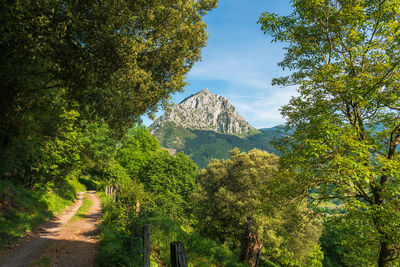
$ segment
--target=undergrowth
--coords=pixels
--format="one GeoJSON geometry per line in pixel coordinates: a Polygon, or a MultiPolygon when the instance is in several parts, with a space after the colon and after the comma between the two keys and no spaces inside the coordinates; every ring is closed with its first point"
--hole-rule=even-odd
{"type": "Polygon", "coordinates": [[[239,263],[239,250],[232,250],[226,245],[221,244],[213,240],[203,237],[192,229],[191,228],[164,216],[157,217],[149,218],[151,229],[152,247],[153,251],[158,257],[164,265],[170,265],[170,242],[182,242],[184,243],[187,260],[189,266],[203,267],[210,266],[233,266],[237,267],[246,265],[239,263]]]}
{"type": "Polygon", "coordinates": [[[177,241],[184,243],[189,266],[245,266],[239,262],[238,251],[233,251],[227,246],[201,236],[189,227],[184,227],[181,223],[174,221],[168,217],[162,216],[156,216],[149,218],[137,217],[135,213],[131,214],[127,213],[116,203],[110,198],[101,193],[99,195],[102,200],[103,206],[103,220],[100,226],[101,233],[98,253],[96,257],[96,262],[97,266],[143,266],[142,259],[142,230],[144,223],[150,223],[151,227],[151,239],[152,253],[151,266],[159,266],[158,262],[166,266],[170,265],[169,253],[170,243],[177,241]]]}

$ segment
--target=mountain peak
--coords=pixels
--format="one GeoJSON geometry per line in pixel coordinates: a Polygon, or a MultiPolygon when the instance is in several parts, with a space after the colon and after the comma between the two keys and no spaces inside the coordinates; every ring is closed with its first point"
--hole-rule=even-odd
{"type": "Polygon", "coordinates": [[[157,135],[158,131],[162,128],[165,122],[171,122],[178,126],[195,130],[210,130],[220,133],[241,136],[246,136],[259,131],[243,119],[236,111],[233,105],[224,97],[211,93],[206,87],[204,89],[195,94],[190,96],[174,107],[170,112],[166,113],[156,120],[150,127],[151,133],[157,135]]]}
{"type": "Polygon", "coordinates": [[[196,94],[210,94],[211,92],[207,89],[209,88],[205,88],[203,89],[196,94]]]}

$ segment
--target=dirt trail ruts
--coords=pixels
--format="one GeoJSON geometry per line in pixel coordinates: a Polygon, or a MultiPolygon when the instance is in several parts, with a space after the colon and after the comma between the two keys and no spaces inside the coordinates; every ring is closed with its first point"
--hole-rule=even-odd
{"type": "Polygon", "coordinates": [[[72,222],[68,222],[73,216],[82,204],[83,194],[80,194],[78,199],[70,209],[53,220],[43,225],[40,232],[34,234],[25,240],[16,248],[9,251],[8,256],[0,260],[0,266],[4,267],[33,266],[43,264],[46,266],[60,266],[64,267],[85,266],[93,266],[94,258],[97,248],[97,242],[98,230],[96,225],[99,223],[101,214],[101,202],[95,192],[91,191],[86,193],[93,204],[84,218],[80,220],[72,222]]]}

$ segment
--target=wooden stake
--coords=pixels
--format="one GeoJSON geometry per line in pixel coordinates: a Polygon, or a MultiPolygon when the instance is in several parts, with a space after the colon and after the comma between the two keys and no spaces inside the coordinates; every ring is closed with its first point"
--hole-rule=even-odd
{"type": "Polygon", "coordinates": [[[185,256],[184,244],[181,242],[173,242],[170,244],[170,248],[171,266],[174,267],[187,267],[186,254],[185,256]]]}
{"type": "Polygon", "coordinates": [[[145,224],[143,228],[143,266],[146,267],[150,267],[150,256],[151,252],[150,235],[150,224],[145,224]]]}

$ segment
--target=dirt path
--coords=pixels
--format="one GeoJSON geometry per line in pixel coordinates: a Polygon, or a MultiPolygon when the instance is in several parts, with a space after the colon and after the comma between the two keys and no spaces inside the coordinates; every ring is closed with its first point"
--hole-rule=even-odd
{"type": "Polygon", "coordinates": [[[34,234],[29,238],[25,240],[16,248],[10,250],[7,257],[0,260],[0,266],[5,267],[32,266],[63,266],[67,267],[80,266],[93,266],[94,257],[97,247],[97,238],[98,232],[96,224],[99,223],[101,212],[101,203],[95,192],[88,192],[87,197],[94,203],[89,210],[84,219],[67,223],[73,216],[82,204],[83,195],[81,193],[78,199],[70,209],[53,220],[45,224],[41,229],[41,231],[34,234]]]}

